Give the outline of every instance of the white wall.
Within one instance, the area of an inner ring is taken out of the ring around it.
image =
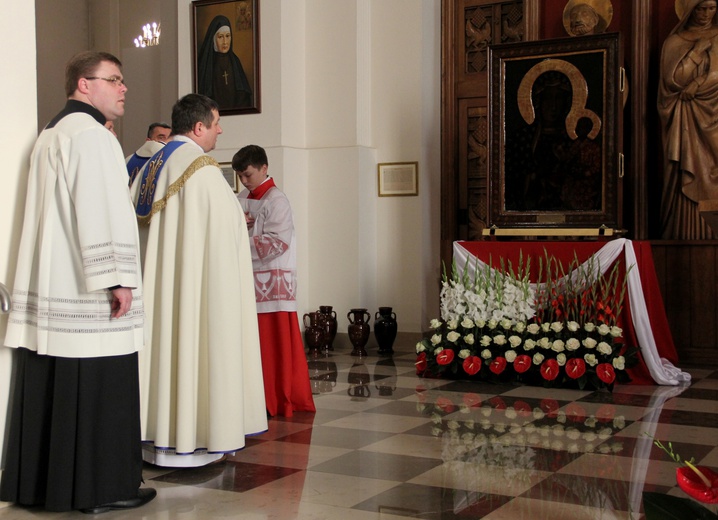
[[[346,313],[353,307],[367,307],[373,316],[378,306],[393,306],[401,331],[421,331],[438,312],[439,245],[440,51],[440,0],[273,0],[260,3],[262,114],[224,116],[221,121],[224,132],[213,155],[221,162],[228,161],[236,150],[249,142],[267,147],[271,173],[292,202],[298,239],[299,315],[329,304],[337,311],[340,331],[347,330]],[[377,197],[377,162],[419,161],[419,197]],[[179,96],[191,91],[191,66],[190,0],[178,0]]]
[[[16,265],[15,252],[18,248],[24,207],[26,177],[29,164],[29,155],[37,135],[37,106],[34,2],[16,2],[11,16],[0,17],[0,33],[9,41],[18,40],[23,45],[6,45],[0,48],[0,61],[3,65],[5,80],[0,87],[0,113],[4,114],[8,123],[0,127],[0,154],[3,158],[3,167],[0,171],[0,182],[2,186],[0,193],[0,281],[11,287]],[[11,364],[11,349],[0,348],[0,454],[4,437]],[[4,338],[7,321],[7,315],[0,315],[0,338]],[[0,460],[0,469],[4,466]]]

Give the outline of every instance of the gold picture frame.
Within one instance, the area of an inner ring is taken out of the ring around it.
[[[418,196],[418,162],[391,162],[391,163],[378,163],[378,194],[380,197],[393,196]]]
[[[239,189],[239,185],[236,173],[232,167],[231,162],[225,162],[223,163],[219,163],[220,168],[225,179],[234,192],[238,193]]]

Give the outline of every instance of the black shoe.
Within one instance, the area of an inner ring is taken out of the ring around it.
[[[153,488],[139,488],[136,497],[101,505],[91,508],[81,509],[80,512],[87,514],[98,514],[113,510],[131,509],[143,506],[155,498],[156,494],[156,490]]]

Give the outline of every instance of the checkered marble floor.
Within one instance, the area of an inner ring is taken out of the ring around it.
[[[351,357],[351,346],[340,342],[332,352],[308,358],[317,414],[298,413],[291,419],[271,418],[268,432],[249,439],[246,448],[223,463],[197,469],[144,468],[146,484],[158,489],[158,497],[145,507],[125,513],[106,513],[103,517],[189,520],[222,517],[235,519],[289,519],[396,520],[404,518],[513,520],[642,519],[642,491],[652,491],[685,497],[674,481],[677,464],[653,444],[652,437],[668,443],[684,458],[694,457],[699,464],[718,468],[718,370],[684,367],[694,378],[692,386],[678,387],[623,385],[609,393],[417,378],[414,367],[416,335],[400,334],[392,358],[377,357],[375,343],[367,345],[368,357]],[[80,513],[55,514],[0,504],[0,518],[84,518]]]

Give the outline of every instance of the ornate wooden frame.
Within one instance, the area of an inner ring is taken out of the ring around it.
[[[489,48],[489,178],[488,197],[489,225],[501,228],[574,228],[598,227],[621,228],[621,179],[622,175],[621,132],[621,80],[619,34],[610,34],[495,45]],[[560,138],[544,130],[534,104],[539,104],[539,96],[550,91],[561,93],[566,113],[560,126],[566,132]]]

